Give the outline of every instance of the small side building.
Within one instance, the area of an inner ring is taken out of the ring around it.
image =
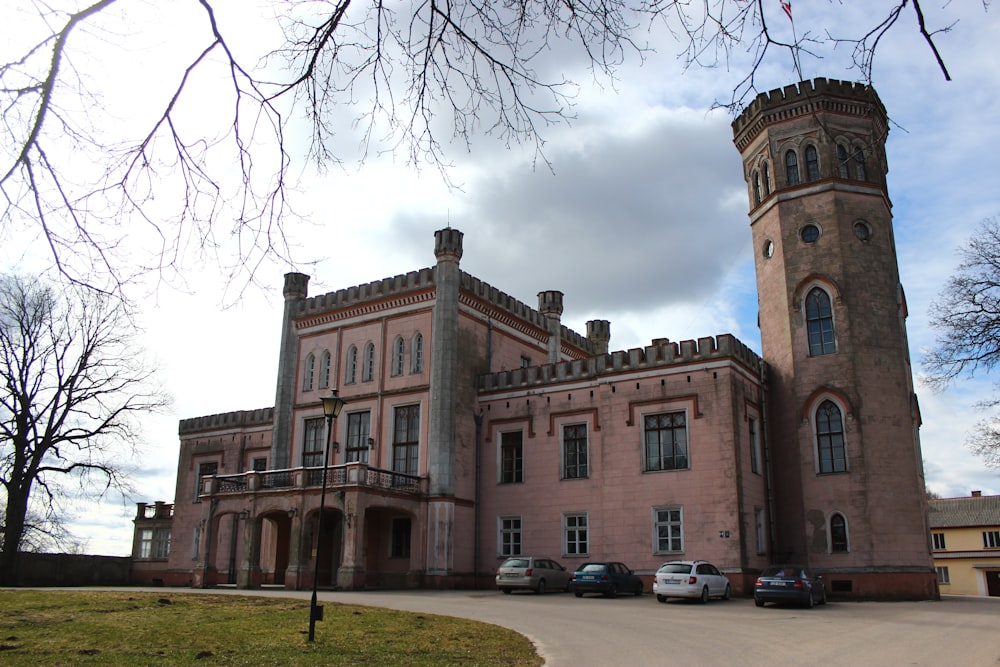
[[[931,533],[932,554],[941,592],[947,594],[1000,597],[1000,496],[982,496],[980,491],[973,491],[970,497],[938,499],[929,501],[929,525]]]

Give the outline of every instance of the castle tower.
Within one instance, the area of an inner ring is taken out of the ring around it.
[[[772,560],[803,562],[827,574],[827,590],[856,597],[925,599],[937,597],[936,579],[929,553],[924,482],[918,435],[919,422],[905,329],[906,308],[898,271],[886,177],[885,144],[888,128],[886,112],[874,89],[864,85],[817,79],[759,95],[733,123],[734,141],[742,156],[749,195],[763,356],[768,365],[767,395],[768,437],[773,493]]]
[[[282,321],[274,416],[274,423],[270,465],[271,469],[283,469],[291,466],[290,457],[293,406],[295,394],[298,351],[298,337],[292,320],[308,295],[309,276],[301,273],[287,273],[284,277],[283,295],[285,300]]]
[[[538,293],[539,313],[545,317],[548,327],[549,336],[547,346],[547,363],[558,363],[561,359],[561,316],[563,312],[563,293],[559,291],[544,291]]]

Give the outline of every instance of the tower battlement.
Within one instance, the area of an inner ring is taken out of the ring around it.
[[[757,375],[761,369],[762,359],[742,342],[730,334],[723,334],[716,337],[705,337],[694,340],[672,342],[661,339],[644,348],[632,348],[626,351],[616,351],[609,354],[593,356],[589,358],[497,372],[480,376],[479,391],[484,392],[545,386],[569,381],[590,380],[629,371],[636,371],[727,358],[733,358]]]
[[[271,407],[259,409],[228,412],[180,420],[179,425],[179,434],[181,435],[226,428],[265,426],[272,424],[274,411]]]
[[[433,268],[424,268],[419,270],[337,290],[305,299],[300,304],[297,316],[314,315],[329,310],[352,306],[367,302],[405,294],[409,292],[427,289],[435,284]]]
[[[816,78],[769,91],[758,95],[732,123],[735,144],[741,152],[767,125],[818,111],[830,112],[847,115],[864,116],[875,114],[885,124],[887,116],[884,106],[873,88],[861,83],[822,78]]]

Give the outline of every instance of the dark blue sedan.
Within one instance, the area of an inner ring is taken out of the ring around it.
[[[754,597],[756,606],[762,607],[768,602],[788,602],[797,603],[810,608],[817,604],[826,604],[825,586],[822,578],[807,567],[795,564],[780,564],[765,568],[755,582]]]
[[[639,576],[635,575],[626,565],[620,562],[588,562],[578,568],[574,573],[570,583],[570,587],[576,597],[582,597],[584,593],[599,593],[607,597],[614,597],[621,593],[630,593],[639,597],[643,592],[643,583]]]

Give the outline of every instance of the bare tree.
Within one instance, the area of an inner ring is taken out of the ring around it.
[[[928,381],[939,389],[963,376],[974,377],[977,373],[990,374],[1000,363],[1000,217],[995,216],[984,220],[961,251],[961,262],[944,287],[937,301],[931,306],[930,323],[939,333],[935,348],[927,353],[924,363]],[[1000,416],[993,415],[975,426],[967,442],[970,449],[984,459],[989,466],[1000,468]],[[1000,406],[999,396],[978,405],[982,410]]]
[[[66,540],[61,520],[63,500],[83,491],[100,495],[113,488],[128,490],[128,463],[139,439],[137,417],[165,406],[168,401],[151,385],[152,371],[142,363],[123,304],[110,296],[86,289],[57,292],[33,278],[0,275],[0,487],[3,491],[2,550],[0,554],[0,581],[15,576],[18,552]],[[79,490],[70,490],[69,484],[79,485]]]
[[[771,54],[799,57],[827,45],[853,47],[857,79],[869,81],[878,44],[909,7],[915,11],[920,35],[947,78],[934,38],[953,27],[928,28],[919,0],[871,0],[871,25],[857,27],[856,35],[821,35],[807,26],[793,41],[775,39],[771,24],[787,19],[778,0],[524,0],[498,3],[469,0],[413,0],[401,3],[355,0],[274,0],[275,15],[283,30],[283,42],[247,54],[236,49],[223,19],[224,0],[152,3],[143,10],[141,0],[78,0],[74,8],[63,9],[41,0],[24,0],[11,11],[25,29],[0,63],[0,106],[5,128],[0,187],[3,197],[0,231],[31,230],[48,248],[54,265],[71,280],[116,288],[136,275],[155,272],[169,280],[180,279],[191,255],[219,264],[239,284],[251,282],[262,259],[290,260],[283,223],[289,216],[290,169],[296,150],[288,138],[289,120],[304,116],[311,126],[309,156],[326,165],[345,158],[333,139],[345,125],[342,113],[351,112],[363,139],[358,158],[363,161],[371,150],[401,152],[414,165],[447,165],[442,140],[467,142],[476,131],[534,145],[541,160],[544,127],[571,119],[575,85],[544,68],[546,54],[561,42],[573,46],[597,76],[611,77],[629,55],[642,59],[647,47],[640,36],[660,28],[678,39],[687,66],[716,66],[739,50],[750,53],[750,68],[725,105],[737,110],[756,91],[755,72]],[[149,96],[155,111],[134,124],[114,117],[111,104],[92,74],[107,63],[87,61],[87,48],[107,48],[127,33],[151,27],[131,24],[128,12],[193,12],[184,32],[188,39],[203,35],[195,50],[177,48],[173,72],[159,76]],[[220,126],[191,121],[200,100],[197,80],[211,75],[213,94],[225,100],[225,119]],[[125,237],[145,233],[153,235],[138,258]]]

